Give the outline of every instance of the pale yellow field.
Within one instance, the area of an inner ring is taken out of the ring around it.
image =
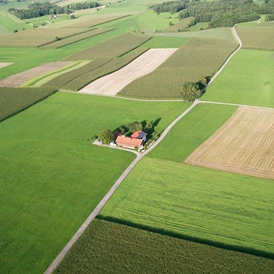
[[[269,179],[274,179],[274,110],[270,109],[262,109],[250,107],[240,107],[230,119],[214,134],[191,154],[185,161],[188,164],[226,171],[244,174]]]

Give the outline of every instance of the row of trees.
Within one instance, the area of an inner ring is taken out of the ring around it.
[[[266,0],[264,4],[260,5],[253,3],[253,0],[228,0],[210,1],[206,1],[196,0],[198,1],[180,0],[182,1],[166,2],[162,4],[150,6],[157,13],[166,12],[170,12],[172,13],[180,11],[179,15],[179,19],[194,17],[194,20],[196,23],[201,22],[208,22],[210,28],[219,27],[230,27],[237,23],[251,21],[260,19],[260,14],[274,14],[274,0]]]
[[[74,10],[78,10],[92,8],[100,6],[101,5],[96,2],[92,2],[88,3],[87,2],[74,4],[70,4],[66,6],[62,7],[52,3],[47,2],[43,3],[34,3],[29,5],[27,9],[22,9],[10,8],[8,11],[12,13],[16,16],[21,19],[26,19],[33,18],[45,15],[58,14],[69,14],[73,12]]]

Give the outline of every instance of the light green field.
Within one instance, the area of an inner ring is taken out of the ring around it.
[[[232,59],[218,77],[208,88],[204,96],[202,96],[202,100],[213,101],[251,105],[267,107],[274,107],[274,51],[250,50],[240,50]]]
[[[0,37],[3,37],[9,35],[9,34],[14,32],[14,30],[22,31],[24,29],[28,29],[31,27],[22,21],[18,18],[4,11],[0,11]],[[1,4],[0,6],[1,8]]]
[[[29,0],[25,1],[21,1],[19,2],[16,0],[9,0],[7,4],[1,5],[0,6],[0,10],[2,11],[6,11],[10,8],[16,8],[20,9],[27,8],[29,4],[33,4],[33,1]],[[38,0],[35,2],[39,3],[46,2],[49,0]]]
[[[153,37],[141,46],[141,47],[148,48],[178,48],[184,45],[189,39],[189,38],[171,37],[155,37],[157,36]]]
[[[139,163],[120,186],[103,209],[100,214],[117,218],[168,232],[195,238],[195,239],[208,240],[208,242],[222,247],[222,243],[245,251],[273,257],[274,253],[274,237],[273,233],[274,211],[274,185],[271,181],[229,173],[189,166],[171,161],[150,158],[146,157]]]
[[[92,145],[89,138],[104,129],[109,128],[113,130],[120,126],[135,121],[152,120],[161,119],[156,131],[161,131],[182,112],[190,105],[177,102],[156,103],[148,102],[138,102],[118,99],[62,93],[58,93],[32,107],[0,123],[0,160],[1,210],[2,222],[0,234],[1,242],[1,272],[6,273],[42,273],[62,249],[111,186],[134,158],[134,154],[122,151]]]
[[[200,31],[189,31],[185,32],[169,33],[154,33],[148,32],[145,34],[149,35],[156,36],[177,37],[191,37],[204,38],[208,38],[224,40],[236,43],[236,42],[230,28],[216,28],[214,29],[208,29]]]
[[[153,72],[132,82],[118,93],[118,95],[135,98],[150,99],[182,99],[181,91],[185,82],[197,82],[204,76],[212,76],[222,65],[228,57],[236,48],[237,44],[222,40],[210,39],[193,38],[188,41],[166,61]]]
[[[178,162],[182,162],[200,145],[206,140],[220,127],[230,118],[237,108],[233,106],[213,105],[207,104],[199,104],[189,113],[178,122],[158,146],[149,153],[149,157]]]
[[[208,23],[206,22],[200,22],[196,24],[195,25],[190,27],[190,28],[187,29],[190,31],[197,31],[204,30],[208,28]]]
[[[175,24],[179,22],[178,15],[178,13],[170,14],[172,13],[161,13],[157,15],[153,10],[147,10],[146,12],[141,15],[137,18],[137,23],[140,31],[144,31],[145,32],[149,31],[156,32],[161,30],[166,29],[170,26],[168,22],[172,22],[172,24]]]

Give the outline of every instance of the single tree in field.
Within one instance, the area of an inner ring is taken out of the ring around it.
[[[98,137],[102,142],[104,144],[109,144],[114,141],[114,135],[111,130],[107,129],[106,129],[102,131],[101,131],[98,136]]]
[[[183,86],[181,94],[184,100],[189,101],[193,101],[201,96],[202,94],[201,90],[199,89],[199,85],[197,83],[187,82],[183,85]]]

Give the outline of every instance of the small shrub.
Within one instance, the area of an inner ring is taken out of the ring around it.
[[[19,31],[16,29],[15,28],[14,33],[17,33]]]

